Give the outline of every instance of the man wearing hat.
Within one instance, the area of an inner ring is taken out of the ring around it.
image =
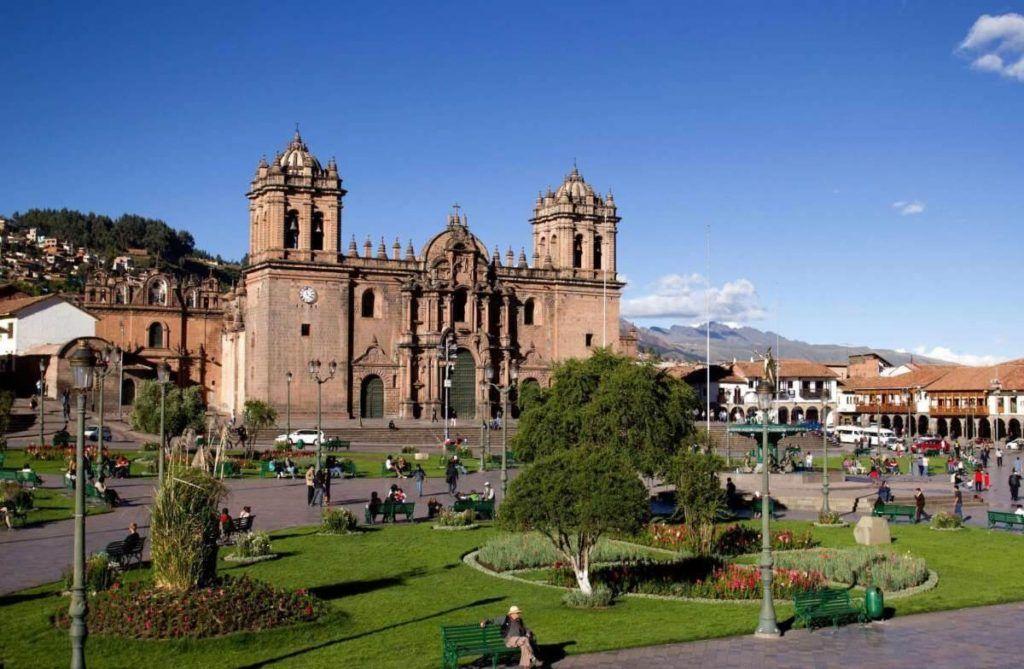
[[[519,667],[530,667],[541,666],[535,656],[533,648],[533,632],[526,627],[522,619],[521,612],[518,606],[512,605],[506,615],[495,621],[485,620],[481,622],[481,628],[491,624],[499,624],[507,648],[518,648],[520,652]]]
[[[495,497],[494,491],[489,481],[484,483],[485,489],[483,499],[486,501],[493,501]]]

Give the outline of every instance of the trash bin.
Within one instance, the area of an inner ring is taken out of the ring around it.
[[[881,620],[884,614],[884,597],[882,591],[875,586],[869,586],[865,592],[865,607],[868,618],[872,620]]]

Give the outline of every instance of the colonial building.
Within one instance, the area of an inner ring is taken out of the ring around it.
[[[616,274],[616,240],[619,218],[614,198],[596,193],[575,168],[557,190],[540,194],[532,211],[532,252],[489,249],[471,230],[466,215],[456,206],[442,229],[417,252],[411,243],[366,240],[361,249],[353,236],[346,250],[342,249],[342,209],[346,193],[335,161],[322,166],[297,133],[288,147],[271,162],[260,160],[249,190],[250,229],[249,264],[226,309],[220,409],[238,413],[248,398],[262,399],[283,410],[288,390],[287,374],[294,374],[290,387],[292,410],[313,411],[317,400],[317,384],[306,371],[311,360],[320,360],[325,375],[331,362],[336,363],[336,375],[322,386],[324,410],[336,416],[426,418],[443,416],[445,377],[450,376],[449,404],[459,419],[479,419],[496,413],[500,395],[484,381],[548,384],[552,362],[587,355],[600,345],[627,351],[632,341],[619,341],[619,296],[623,285]]]

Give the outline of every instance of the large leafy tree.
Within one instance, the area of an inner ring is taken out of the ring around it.
[[[516,531],[537,531],[547,537],[565,560],[572,565],[579,587],[586,594],[593,593],[589,576],[592,552],[601,536],[613,532],[632,533],[639,529],[648,511],[648,496],[645,488],[628,461],[620,451],[605,447],[561,451],[536,461],[510,483],[508,495],[499,508],[498,520],[502,527]]]
[[[725,507],[725,495],[718,474],[725,464],[719,456],[696,450],[682,452],[675,463],[677,490],[677,504],[682,511],[688,528],[689,548],[698,555],[708,555],[713,552],[715,536],[715,523],[720,513]]]
[[[191,386],[184,389],[174,386],[169,386],[166,393],[165,414],[165,429],[168,436],[180,435],[188,428],[202,430],[204,426],[205,409],[201,387]],[[143,382],[134,403],[131,418],[133,428],[152,434],[160,433],[160,391],[159,384],[155,382]]]
[[[534,391],[523,409],[513,447],[517,457],[528,461],[583,445],[613,447],[625,453],[634,469],[650,475],[667,472],[673,457],[693,433],[692,415],[697,403],[696,395],[686,384],[651,365],[599,350],[589,358],[568,360],[554,367],[551,388]]]
[[[261,400],[247,400],[244,405],[243,418],[247,433],[247,438],[244,446],[246,457],[250,456],[259,430],[265,429],[274,425],[277,420],[277,411],[269,404]]]

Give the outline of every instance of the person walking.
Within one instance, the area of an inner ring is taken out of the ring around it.
[[[1020,456],[1016,456],[1014,463],[1013,468],[1016,473],[1021,474],[1022,472],[1022,465],[1021,461]]]
[[[923,455],[919,455],[917,459],[917,463],[918,475],[923,478],[925,471],[925,459]]]
[[[1018,472],[1014,471],[1009,475],[1008,484],[1011,495],[1011,501],[1017,502],[1019,498],[1019,493],[1022,477]]]
[[[920,488],[916,488],[914,493],[915,507],[915,523],[919,523],[922,518],[928,519],[929,517],[925,510],[926,499],[924,493]]]
[[[449,494],[453,496],[456,494],[459,474],[454,459],[448,461],[445,477],[446,483],[448,484]]]
[[[958,517],[962,519],[963,518],[963,514],[962,510],[963,506],[963,499],[962,492],[958,486],[954,486],[954,507],[953,514]]]
[[[1001,448],[997,446],[996,451],[996,460],[997,468],[1001,468],[1003,465],[1003,452]]]
[[[323,505],[329,506],[331,497],[331,484],[332,484],[330,471],[323,467],[320,472],[323,492]]]
[[[412,475],[416,486],[418,497],[423,497],[423,489],[425,477],[425,472],[420,464],[417,465]]]
[[[61,396],[61,401],[62,407],[63,417],[66,422],[70,420],[71,413],[70,408],[70,395],[69,391],[66,387]]]
[[[311,507],[313,505],[315,490],[315,473],[313,465],[310,465],[305,474],[305,481],[307,492],[307,506]]]

